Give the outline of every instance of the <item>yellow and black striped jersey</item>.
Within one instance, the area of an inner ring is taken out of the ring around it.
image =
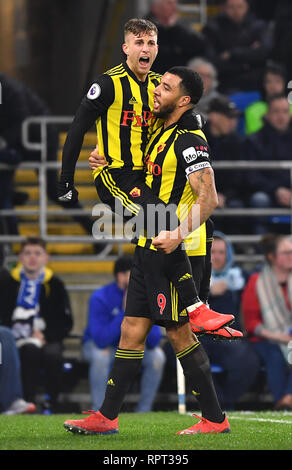
[[[153,126],[155,119],[153,112],[153,91],[159,83],[160,75],[149,71],[145,82],[140,82],[125,62],[121,64],[102,74],[91,86],[82,104],[91,110],[96,110],[96,123],[99,152],[106,157],[109,169],[124,168],[130,170],[143,170],[143,158],[148,138],[149,131]],[[99,174],[100,168],[94,171],[94,178]]]
[[[207,167],[211,167],[209,147],[204,134],[195,124],[195,116],[190,112],[186,112],[177,123],[165,129],[161,126],[154,131],[147,146],[145,159],[146,169],[146,183],[152,190],[154,194],[166,204],[173,204],[177,207],[176,214],[180,221],[184,220],[197,197],[193,192],[187,177],[192,173]],[[203,224],[186,238],[184,242],[188,255],[206,255],[206,231],[205,224]],[[155,249],[146,237],[141,236],[138,241],[138,245],[150,248]]]

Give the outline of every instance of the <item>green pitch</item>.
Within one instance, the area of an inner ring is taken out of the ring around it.
[[[292,413],[284,412],[231,412],[227,414],[231,427],[231,433],[215,435],[175,435],[175,432],[191,426],[197,421],[190,414],[180,415],[176,412],[157,412],[145,414],[125,413],[120,415],[120,430],[119,434],[103,436],[86,436],[66,432],[62,425],[67,418],[74,419],[86,416],[55,415],[47,416],[38,415],[0,416],[0,450],[101,450],[105,451],[118,450],[154,450],[158,451],[171,450],[292,450]]]

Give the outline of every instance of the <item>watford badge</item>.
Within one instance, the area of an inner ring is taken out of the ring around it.
[[[163,143],[159,145],[157,149],[157,154],[163,151],[166,145],[167,144]]]
[[[140,189],[136,187],[134,187],[129,193],[133,198],[138,197],[142,196],[141,195],[141,189]]]

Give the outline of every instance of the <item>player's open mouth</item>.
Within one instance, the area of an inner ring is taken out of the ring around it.
[[[153,108],[156,109],[159,107],[159,104],[155,95],[154,96]]]
[[[149,57],[140,57],[139,62],[141,64],[145,65],[149,64],[150,60]]]

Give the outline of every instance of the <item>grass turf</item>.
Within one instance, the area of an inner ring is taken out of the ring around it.
[[[156,412],[147,414],[121,413],[119,420],[120,434],[109,435],[89,436],[74,434],[64,431],[63,422],[67,419],[80,419],[80,416],[56,415],[45,416],[41,415],[34,415],[0,416],[0,450],[101,450],[105,451],[118,450],[154,450],[158,451],[193,450],[292,450],[292,413],[282,412],[228,412],[228,419],[231,426],[231,433],[212,435],[175,435],[177,431],[192,426],[197,420],[188,414],[180,415],[176,412]]]

